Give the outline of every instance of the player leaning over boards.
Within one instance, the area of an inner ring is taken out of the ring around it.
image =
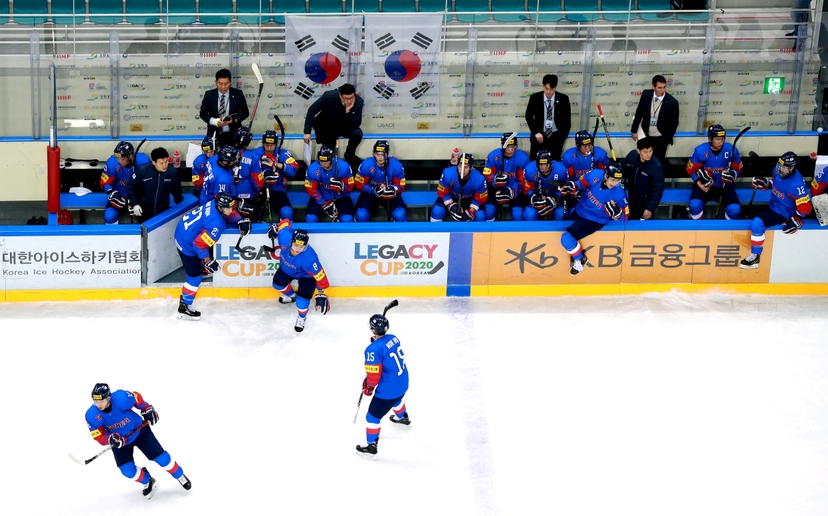
[[[394,414],[389,417],[392,422],[408,426],[410,421],[403,399],[409,385],[409,378],[404,355],[400,347],[400,341],[396,336],[387,333],[390,323],[384,315],[376,314],[369,319],[369,326],[372,332],[371,342],[365,350],[365,363],[366,377],[363,382],[363,395],[374,396],[369,406],[366,416],[366,446],[356,445],[356,454],[372,458],[376,456],[382,418],[393,408]]]
[[[280,292],[279,302],[283,304],[296,303],[298,313],[294,328],[296,332],[302,332],[305,326],[311,298],[313,298],[315,290],[319,290],[315,300],[315,309],[325,315],[330,309],[330,303],[324,289],[329,287],[329,281],[314,249],[308,245],[309,237],[308,232],[302,229],[292,230],[290,220],[282,219],[278,225],[274,224],[269,227],[267,235],[271,239],[278,239],[280,254],[280,267],[276,270],[272,282],[273,288]],[[291,283],[294,279],[298,279],[298,287],[295,293]]]
[[[754,269],[758,268],[765,238],[766,228],[778,225],[784,224],[783,230],[784,234],[794,234],[802,225],[801,218],[809,214],[812,208],[809,195],[804,180],[801,175],[795,168],[799,161],[797,155],[792,152],[787,152],[781,156],[772,174],[772,178],[755,177],[752,182],[752,186],[761,190],[772,189],[769,205],[760,215],[754,218],[751,227],[751,254],[740,262],[740,267],[744,269]]]
[[[141,484],[143,488],[142,494],[148,499],[152,498],[157,488],[156,481],[150,474],[147,467],[137,468],[133,459],[134,449],[138,448],[148,459],[156,462],[175,478],[188,491],[191,487],[191,482],[184,474],[183,470],[162,447],[148,425],[153,425],[158,422],[159,417],[153,406],[146,402],[139,393],[122,390],[111,392],[107,383],[97,383],[92,390],[93,405],[88,409],[85,417],[92,437],[103,446],[111,445],[116,464],[124,476]],[[140,415],[132,409],[141,410]]]

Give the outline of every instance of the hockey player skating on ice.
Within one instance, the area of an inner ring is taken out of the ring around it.
[[[153,406],[146,402],[138,392],[119,390],[112,392],[106,383],[97,383],[92,390],[93,405],[88,409],[85,416],[92,437],[103,446],[111,445],[116,464],[124,476],[141,484],[144,497],[151,499],[157,489],[156,479],[152,477],[146,466],[138,469],[133,458],[135,448],[139,449],[149,460],[153,460],[167,471],[188,491],[191,487],[191,482],[184,474],[183,470],[162,447],[154,435],[150,426],[158,422],[159,417]],[[132,409],[140,410],[140,415]]]
[[[792,152],[787,152],[781,156],[772,174],[772,178],[755,177],[752,182],[752,186],[761,190],[772,189],[768,208],[764,210],[761,214],[753,219],[751,226],[751,254],[740,262],[740,267],[744,269],[753,269],[758,268],[765,238],[766,228],[778,225],[784,224],[783,230],[784,234],[794,234],[802,225],[801,218],[809,214],[812,210],[808,190],[800,173],[795,169],[799,161],[797,155]]]
[[[324,290],[330,286],[324,270],[314,249],[308,245],[309,237],[307,231],[300,229],[293,231],[289,220],[283,218],[278,225],[274,224],[268,229],[268,238],[277,240],[280,251],[280,267],[276,270],[272,282],[273,288],[280,292],[279,302],[283,304],[296,303],[298,313],[294,328],[296,332],[302,332],[305,326],[311,300],[314,296],[314,292],[318,290],[315,300],[315,309],[325,315],[330,309],[330,303]],[[298,280],[298,287],[295,292],[291,284],[294,279]]]
[[[740,212],[740,206],[734,183],[742,168],[741,160],[738,150],[732,144],[724,142],[726,133],[721,125],[716,124],[708,128],[708,142],[697,146],[687,165],[686,169],[688,174],[694,182],[691,193],[689,206],[690,216],[695,220],[703,218],[704,205],[713,199],[723,205],[726,219],[735,220],[739,218]]]
[[[579,241],[599,230],[611,220],[626,220],[629,214],[627,202],[623,188],[619,186],[623,177],[620,166],[614,163],[610,163],[605,170],[594,170],[584,175],[577,181],[569,181],[561,187],[561,192],[565,195],[571,195],[580,190],[584,192],[570,219],[575,220],[564,233],[561,238],[561,244],[571,257],[571,275],[576,275],[581,272],[588,263],[587,258],[583,252]]]
[[[388,333],[389,321],[384,315],[376,314],[369,319],[369,327],[373,334],[371,341],[365,351],[365,363],[366,377],[363,382],[363,395],[373,396],[366,415],[366,434],[367,446],[356,445],[356,454],[375,459],[380,434],[382,418],[393,408],[394,413],[389,418],[395,424],[410,425],[410,419],[403,400],[409,385],[409,377],[404,355],[397,337]]]

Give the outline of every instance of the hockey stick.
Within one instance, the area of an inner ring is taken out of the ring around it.
[[[383,318],[386,314],[390,309],[399,305],[399,301],[395,299],[390,302],[383,310]],[[358,416],[361,403],[364,395],[364,390],[360,394],[355,414],[353,419],[353,423],[355,423]]]
[[[732,145],[732,149],[728,163],[727,168],[730,169],[732,164],[733,158],[737,150],[736,145],[738,141],[744,133],[750,130],[751,126],[747,126],[741,130],[736,137]],[[723,197],[725,186],[723,182],[721,192],[718,200],[716,214],[714,219],[718,219],[719,214],[721,210],[721,204]],[[753,193],[755,194],[755,189]]]
[[[593,150],[591,154],[591,159],[590,170],[594,170],[594,155],[595,157],[594,145],[595,139],[597,132],[600,120],[597,116],[595,122],[595,127],[592,134]]]
[[[110,444],[111,445],[106,446],[103,450],[91,458],[84,460],[78,458],[71,453],[68,454],[70,459],[82,465],[86,465],[93,461],[114,447]],[[124,439],[139,431],[143,428],[148,425],[148,421],[144,421],[140,426],[134,429],[125,435]]]
[[[252,127],[259,103],[264,86],[264,82],[258,66],[256,63],[252,63],[252,69],[254,74],[259,84],[258,89],[258,93],[256,101],[253,110],[251,114],[249,123],[247,128],[249,133],[252,135],[251,131]]]
[[[749,217],[750,210],[753,204],[755,197],[757,189],[755,188],[754,188],[750,199],[749,204],[745,212],[745,218]],[[750,159],[755,159],[759,157],[755,152],[751,151],[750,150],[749,155]],[[760,178],[761,176],[761,169],[760,171]]]
[[[600,104],[598,104],[597,107],[602,125],[607,139],[613,162],[617,161],[617,160],[611,141],[610,136],[605,120],[602,109]]]

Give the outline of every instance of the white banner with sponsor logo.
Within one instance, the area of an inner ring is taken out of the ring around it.
[[[366,60],[365,65],[365,98],[374,98],[376,103],[388,107],[387,111],[399,111],[426,114],[440,114],[439,81],[441,55],[440,50],[443,14],[389,16],[365,15]]]
[[[100,289],[141,288],[141,235],[131,235],[100,235],[66,236],[49,235],[0,237],[0,287],[7,290]]]
[[[317,253],[332,286],[446,286],[450,235],[446,233],[376,233],[322,234],[311,233],[311,245]],[[215,274],[213,282],[216,287],[266,287],[271,285],[273,275],[279,265],[278,256],[274,257],[261,248],[265,245],[270,245],[270,240],[263,234],[247,235],[242,243],[242,253],[237,252],[234,247],[238,238],[238,234],[224,234],[217,243],[215,256],[221,266],[221,271]]]

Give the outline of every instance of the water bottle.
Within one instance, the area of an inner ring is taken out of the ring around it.
[[[453,165],[457,165],[460,155],[460,149],[456,147],[455,147],[452,152],[450,159],[450,164]]]
[[[176,150],[173,155],[172,164],[174,168],[180,168],[181,164],[181,156],[180,151]]]

